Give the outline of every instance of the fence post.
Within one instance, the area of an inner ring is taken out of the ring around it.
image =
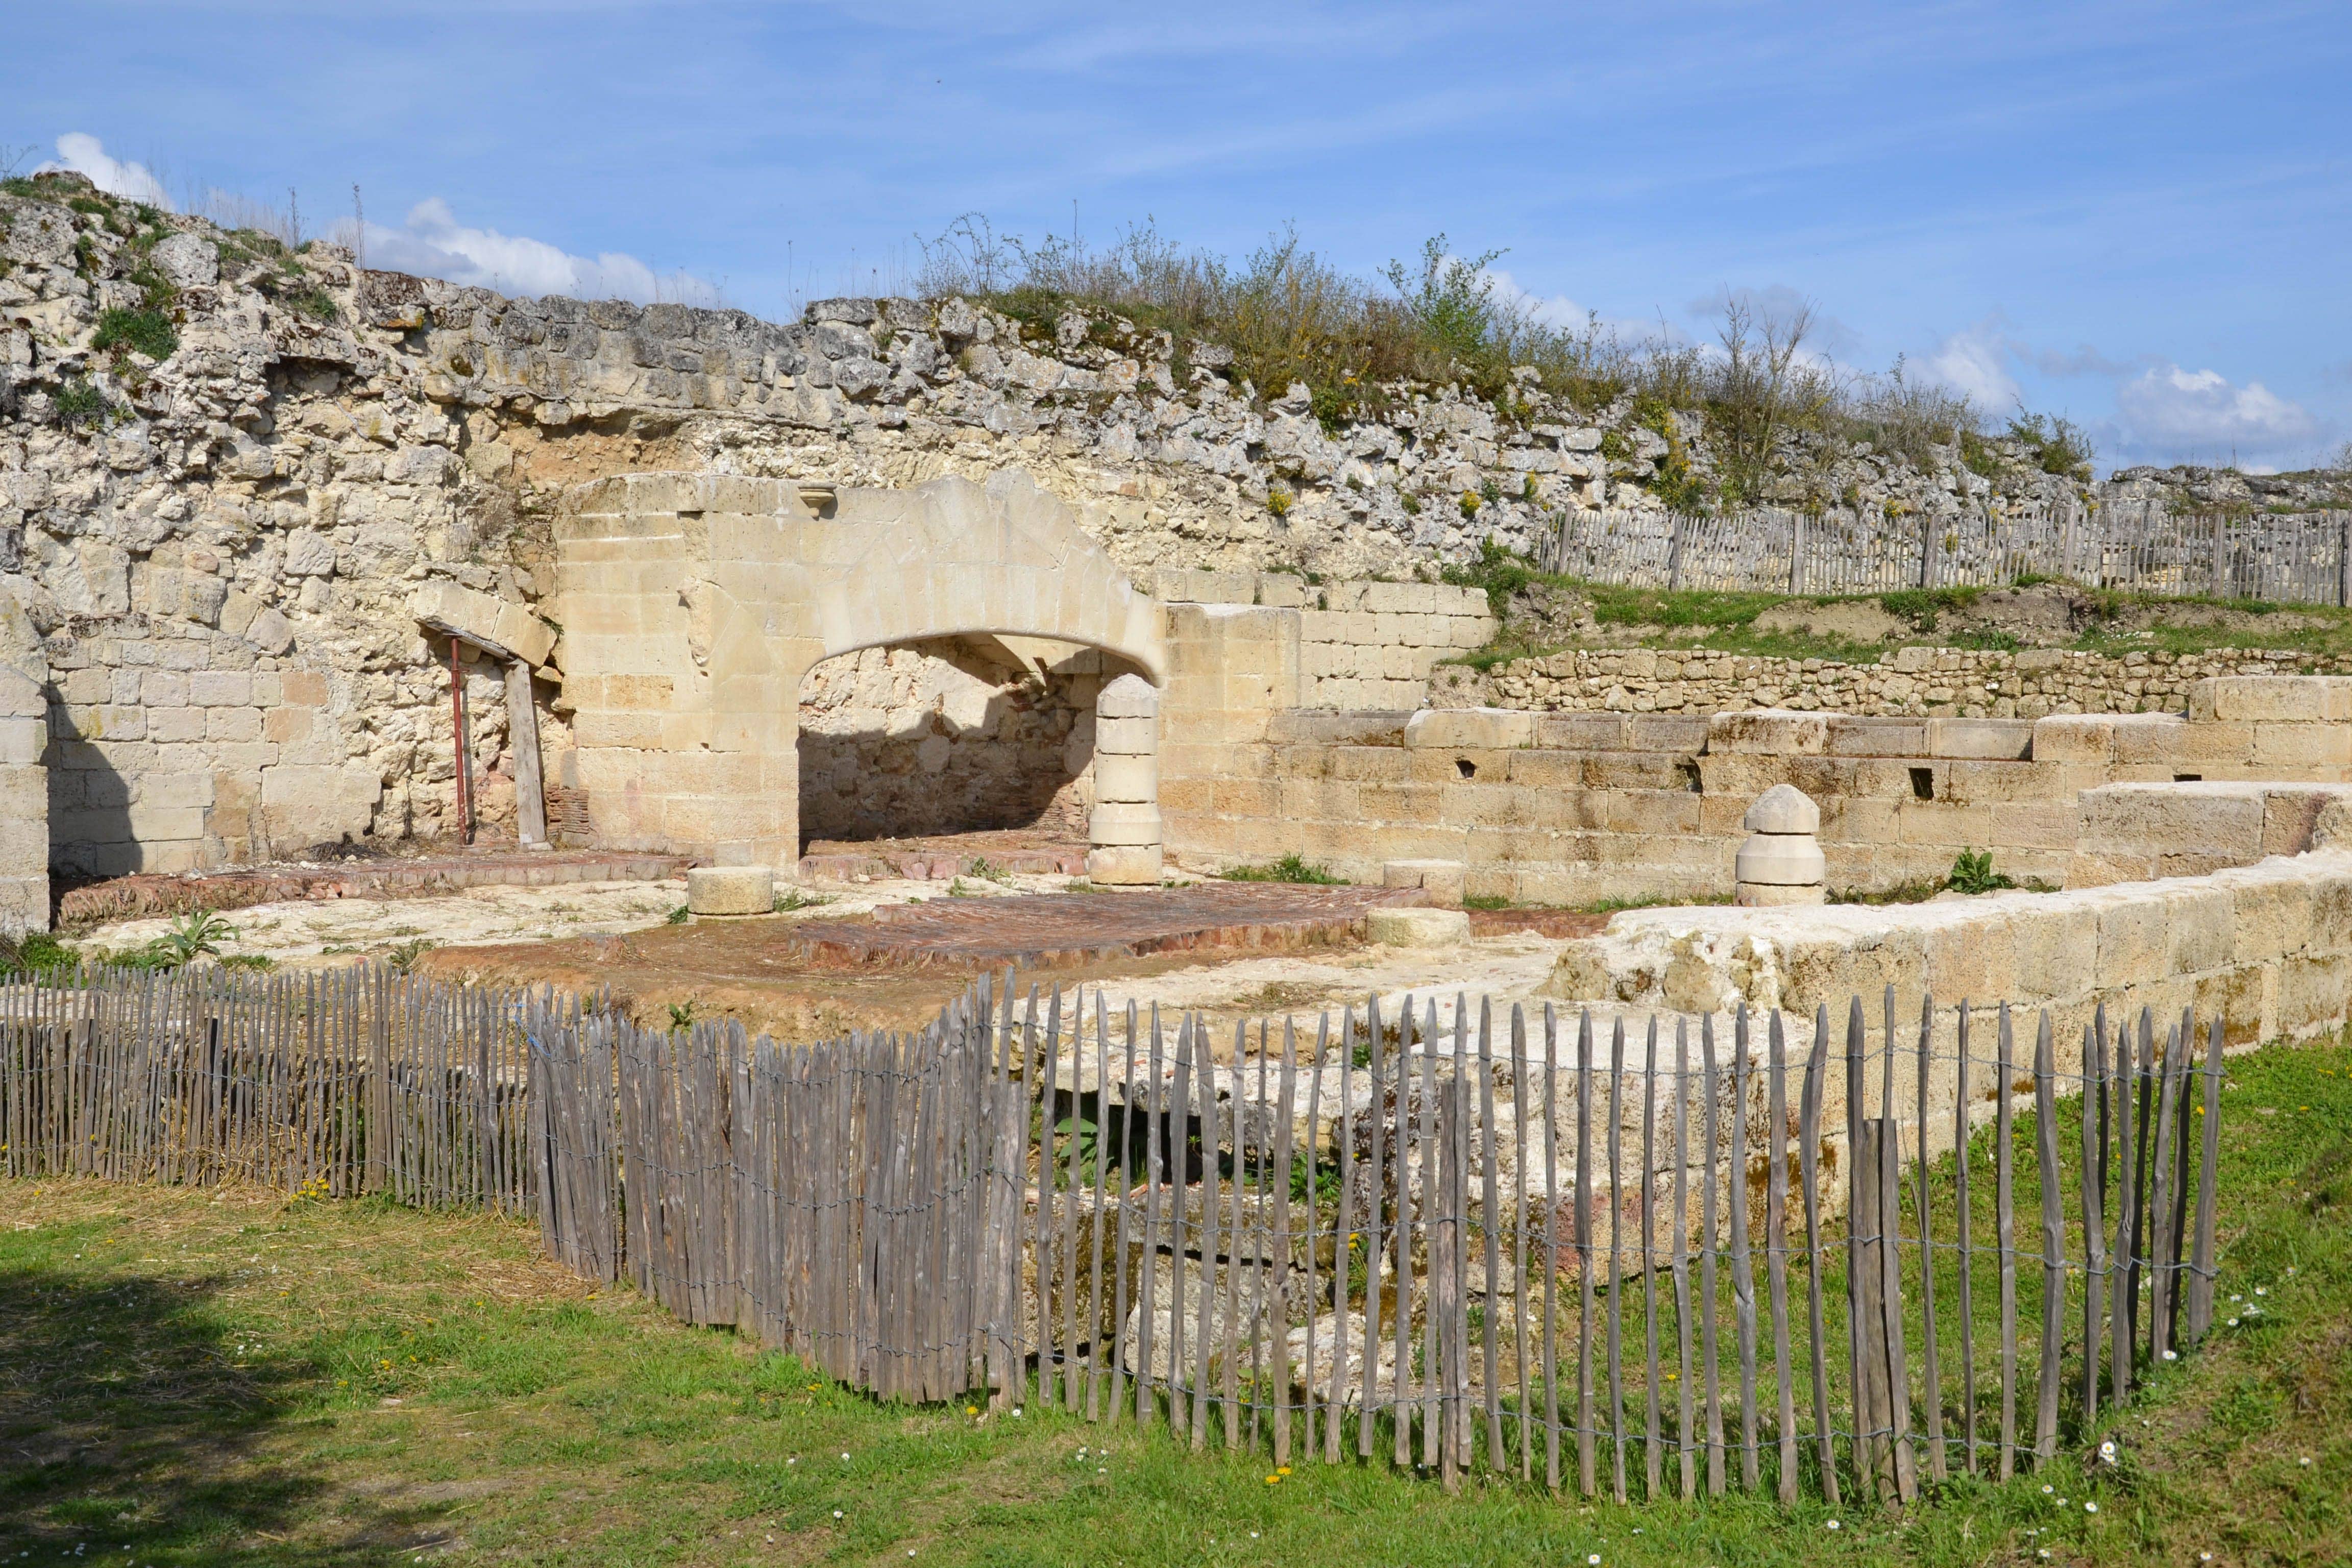
[[[1932,590],[1937,584],[1938,571],[1937,552],[1938,532],[1937,519],[1932,512],[1922,513],[1920,541],[1921,557],[1919,587]]]
[[[2224,599],[2230,596],[2230,566],[2226,513],[2217,513],[2213,520],[2213,538],[2210,566],[2211,590],[2215,598]]]
[[[2352,511],[2336,514],[2338,552],[2337,571],[2337,603],[2339,606],[2352,607]]]
[[[1807,531],[1808,514],[1801,510],[1792,511],[1792,533],[1789,584],[1789,591],[1792,595],[1805,593]]]
[[[1668,587],[1670,591],[1678,591],[1682,584],[1682,565],[1687,519],[1682,514],[1676,511],[1672,516],[1668,562],[1667,565]]]

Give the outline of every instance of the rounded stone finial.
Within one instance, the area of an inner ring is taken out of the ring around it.
[[[1742,826],[1748,832],[1778,835],[1811,835],[1817,834],[1822,817],[1818,805],[1793,785],[1786,783],[1775,785],[1759,795],[1746,813]]]

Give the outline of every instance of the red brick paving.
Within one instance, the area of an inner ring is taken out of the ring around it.
[[[866,921],[807,921],[779,931],[774,956],[805,963],[914,968],[1065,967],[1109,959],[1198,949],[1282,951],[1339,944],[1363,937],[1366,911],[1378,907],[1422,903],[1422,890],[1204,882],[1192,887],[1132,892],[1005,896],[884,907]]]

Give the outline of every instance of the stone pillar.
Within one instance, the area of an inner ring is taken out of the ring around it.
[[[1158,802],[1159,762],[1159,691],[1141,677],[1129,674],[1108,681],[1097,697],[1094,762],[1095,805],[1089,821],[1088,880],[1107,888],[1158,887],[1163,868],[1163,826]]]
[[[1816,837],[1821,816],[1817,805],[1795,786],[1782,783],[1760,795],[1744,816],[1743,826],[1751,835],[1738,850],[1736,903],[1743,907],[1825,904],[1825,860]]]
[[[0,592],[0,932],[12,936],[50,929],[48,790],[46,764],[48,669],[40,639],[13,596]]]

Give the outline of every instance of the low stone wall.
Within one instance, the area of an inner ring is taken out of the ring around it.
[[[1902,906],[1837,905],[1810,909],[1672,908],[1619,912],[1602,933],[1566,948],[1548,991],[1567,998],[1705,1013],[1738,1005],[1789,1013],[1809,1043],[1815,1009],[1827,1005],[1840,1032],[1851,997],[1864,997],[1874,1043],[1884,1027],[1877,999],[1893,985],[1899,1029],[1916,1029],[1925,996],[1945,1016],[1966,1000],[1987,1030],[1999,1006],[2052,1010],[2062,1072],[2080,1071],[2082,1034],[2099,1011],[2152,1009],[2158,1036],[2187,1008],[2222,1018],[2231,1046],[2334,1033],[2352,1019],[2352,850],[2326,847],[2199,876],[2042,894],[2016,892]],[[2018,1060],[2030,1059],[2031,1035],[2019,1041]],[[1989,1037],[1972,1048],[1989,1057]]]
[[[1615,898],[1727,898],[1745,811],[1767,788],[1790,783],[1818,803],[1831,889],[1872,892],[1947,874],[1961,849],[1990,849],[2002,873],[2062,884],[2075,864],[2080,795],[2105,784],[2191,780],[2352,783],[2352,679],[2240,677],[2205,680],[2190,692],[2188,715],[2054,715],[2042,720],[1887,718],[1774,710],[1700,715],[1540,714],[1496,710],[1251,714],[1237,668],[1282,645],[1234,632],[1171,642],[1180,694],[1229,705],[1202,721],[1202,740],[1169,746],[1163,757],[1162,803],[1173,854],[1206,869],[1297,852],[1356,880],[1375,880],[1385,860],[1437,858],[1464,863],[1469,894],[1570,906]]]
[[[2034,718],[2076,712],[2182,712],[2197,682],[2219,677],[2295,674],[2352,674],[2352,656],[2316,656],[2279,649],[2222,649],[2188,656],[2155,651],[2113,656],[2057,649],[1982,650],[1906,646],[1874,665],[1647,648],[1573,651],[1506,663],[1485,674],[1462,667],[1441,669],[1433,683],[1432,701],[1447,706],[1479,705],[1527,710],[1704,713],[1772,707],[1870,716]]]

